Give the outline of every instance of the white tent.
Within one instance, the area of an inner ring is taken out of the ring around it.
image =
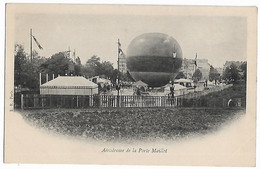
[[[83,77],[79,76],[60,76],[40,86],[40,94],[47,95],[89,95],[98,94],[98,85],[94,83]]]

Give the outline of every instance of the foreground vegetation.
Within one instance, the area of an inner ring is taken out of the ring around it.
[[[84,137],[102,141],[122,141],[130,143],[135,140],[146,141],[152,141],[158,139],[168,140],[166,139],[174,140],[186,137],[202,135],[215,131],[220,128],[223,124],[244,114],[245,110],[219,109],[177,109],[155,108],[138,108],[132,109],[123,108],[119,109],[102,110],[100,109],[76,110],[57,110],[25,111],[21,112],[25,119],[32,124],[42,128],[44,128],[52,132],[59,133],[65,135]]]

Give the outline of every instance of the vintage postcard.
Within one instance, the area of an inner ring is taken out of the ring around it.
[[[185,166],[205,166],[252,167],[256,165],[256,69],[257,7],[172,6],[124,5],[21,4],[6,4],[5,105],[4,163],[70,164],[154,165]]]

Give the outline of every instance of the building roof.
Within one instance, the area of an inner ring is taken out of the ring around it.
[[[110,83],[112,82],[108,79],[100,78],[98,79],[98,83]]]
[[[148,86],[148,85],[140,80],[136,82],[132,85],[135,86]]]
[[[185,89],[187,88],[183,86],[178,84],[174,84],[174,91]],[[171,84],[168,84],[165,86],[165,90],[170,90],[170,88],[172,85]]]
[[[59,87],[63,86],[78,87],[89,87],[93,88],[98,87],[97,84],[96,84],[81,76],[60,76],[48,82],[41,85],[41,87],[51,87],[55,86]]]
[[[192,80],[188,79],[182,79],[184,78],[173,81],[178,83],[181,82],[185,83],[189,83],[194,82]]]

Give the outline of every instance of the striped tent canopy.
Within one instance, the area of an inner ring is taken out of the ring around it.
[[[98,92],[98,85],[81,76],[60,76],[40,86],[40,92],[41,94],[58,95],[88,95],[97,94]]]

